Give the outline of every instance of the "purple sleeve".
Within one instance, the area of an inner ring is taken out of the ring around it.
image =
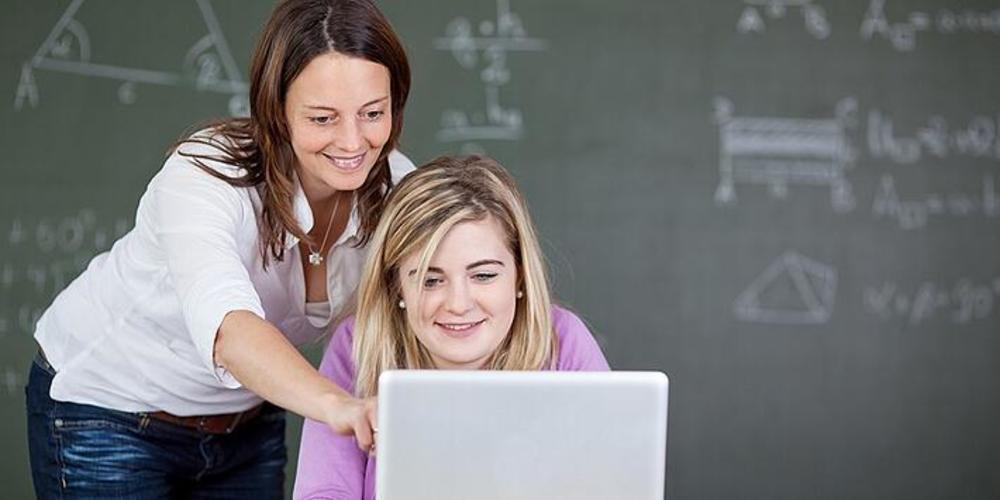
[[[306,419],[303,426],[293,495],[294,499],[362,500],[368,478],[368,456],[360,450],[353,435],[337,435],[324,423]],[[343,321],[337,328],[323,356],[319,372],[349,393],[354,393],[354,367],[352,359],[352,333],[355,320],[351,317]]]
[[[610,368],[599,346],[591,333],[581,319],[571,312],[553,305],[552,318],[554,327],[559,341],[556,371],[609,371]]]

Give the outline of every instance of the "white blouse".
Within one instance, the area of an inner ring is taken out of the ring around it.
[[[95,257],[84,272],[57,296],[38,322],[34,336],[57,372],[50,392],[52,399],[99,406],[128,412],[163,411],[182,416],[226,413],[246,410],[262,401],[212,360],[216,332],[226,314],[235,310],[249,310],[278,327],[296,346],[323,335],[329,326],[310,323],[305,308],[305,284],[297,237],[287,234],[283,261],[270,260],[267,269],[262,269],[258,229],[261,201],[256,188],[238,188],[205,173],[175,152],[151,181],[139,202],[134,228],[114,244],[111,250]],[[349,314],[367,250],[354,247],[360,223],[355,205],[344,232],[326,255],[330,320]],[[294,199],[295,217],[306,232],[313,226],[312,213],[298,183]],[[388,157],[394,183],[414,168],[412,162],[395,150]],[[238,176],[242,171],[225,163],[205,161],[207,165],[226,175]],[[184,144],[183,151],[217,156],[220,152],[205,145]]]

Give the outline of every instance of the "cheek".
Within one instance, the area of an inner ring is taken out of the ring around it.
[[[385,145],[389,138],[391,131],[392,124],[391,120],[384,120],[384,121],[374,124],[367,130],[367,135],[369,143],[376,147],[381,147]]]
[[[495,296],[494,303],[498,314],[513,316],[517,306],[517,300],[516,296],[517,288],[517,283],[513,278],[508,281],[505,281],[501,287],[495,292]]]
[[[512,323],[516,312],[517,302],[514,296],[509,296],[502,306],[502,313],[507,322]],[[508,329],[510,326],[508,323]]]
[[[296,132],[292,132],[292,142],[293,148],[297,154],[307,154],[322,150],[324,146],[325,142],[321,134],[312,131],[304,130],[300,130]]]
[[[431,294],[425,292],[421,298],[417,291],[408,286],[402,286],[400,297],[405,304],[404,316],[412,329],[417,330],[425,323],[429,315],[433,313],[431,305],[432,299]],[[421,300],[418,303],[418,296]]]
[[[498,329],[498,333],[505,335],[511,328],[516,311],[517,303],[513,291],[503,290],[493,294],[488,298],[480,302],[481,307],[487,310],[496,323]]]
[[[300,122],[288,122],[288,129],[290,142],[294,151],[298,154],[311,153],[323,149],[326,142],[324,131],[313,125]]]
[[[433,322],[434,316],[438,309],[440,302],[439,298],[432,292],[425,292],[419,305],[418,314],[416,314],[414,320],[423,322],[424,326],[428,326]]]

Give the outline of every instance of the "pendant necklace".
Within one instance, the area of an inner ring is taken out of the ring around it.
[[[331,213],[327,228],[325,233],[319,250],[314,249],[312,245],[308,243],[307,244],[309,251],[308,261],[311,266],[319,266],[324,262],[324,257],[321,253],[325,247],[329,233],[338,210],[341,198],[338,192],[338,196],[333,209]]]

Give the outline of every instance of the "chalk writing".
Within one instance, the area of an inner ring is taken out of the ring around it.
[[[878,285],[865,287],[863,295],[864,306],[870,312],[884,320],[903,318],[913,325],[917,325],[933,319],[941,315],[946,315],[953,323],[964,324],[988,318],[993,314],[995,301],[1000,294],[1000,277],[985,283],[976,283],[964,277],[951,286],[944,286],[928,281],[922,283],[913,290],[905,290],[901,285],[891,282],[884,282]]]
[[[488,140],[514,141],[519,139],[523,132],[523,113],[516,107],[506,107],[501,104],[500,89],[513,78],[507,62],[509,52],[542,51],[547,48],[547,42],[541,39],[528,37],[519,15],[510,10],[509,0],[497,0],[497,14],[495,20],[482,21],[475,27],[467,18],[457,17],[447,25],[445,36],[434,40],[434,49],[449,51],[463,69],[472,70],[482,65],[479,75],[485,99],[485,111],[468,112],[458,109],[447,109],[442,112],[440,128],[436,138],[443,142],[454,142]],[[471,150],[482,150],[480,146],[474,145]]]
[[[120,82],[118,92],[119,101],[130,105],[137,101],[137,84],[172,86],[193,84],[195,90],[229,94],[229,112],[236,116],[245,116],[249,108],[247,95],[248,85],[244,82],[232,56],[217,18],[208,0],[194,0],[208,32],[188,50],[179,70],[166,71],[99,63],[92,60],[90,31],[74,17],[86,0],[74,0],[62,15],[31,59],[22,65],[14,103],[15,110],[21,110],[25,105],[36,107],[39,103],[39,92],[34,72],[43,71],[108,79]]]
[[[919,11],[912,11],[902,16],[901,20],[890,21],[886,13],[886,0],[871,0],[869,7],[864,16],[860,29],[860,35],[865,41],[878,37],[888,40],[895,50],[903,52],[915,50],[919,33],[930,32],[945,35],[960,33],[1000,35],[1000,9],[985,11],[941,9],[934,13]]]
[[[0,222],[0,244],[3,244],[0,265],[0,294],[15,299],[4,301],[0,310],[0,336],[15,332],[31,333],[41,313],[55,295],[69,284],[86,266],[94,255],[108,249],[113,242],[128,232],[131,226],[128,219],[121,217],[110,220],[101,220],[96,210],[87,208],[65,217],[19,217],[6,223]]]
[[[26,377],[13,367],[7,365],[3,370],[2,377],[0,377],[0,388],[5,396],[23,396],[26,383]]]
[[[983,115],[975,115],[964,126],[952,127],[942,116],[932,116],[908,136],[898,135],[893,118],[886,113],[877,109],[868,112],[867,140],[869,152],[873,158],[884,158],[900,164],[912,164],[927,156],[935,158],[946,158],[952,156],[962,156],[976,158],[1000,159],[1000,112],[994,117]]]
[[[805,29],[809,34],[818,39],[825,39],[831,35],[831,26],[822,7],[816,4],[811,0],[744,0],[745,6],[737,23],[737,31],[742,34],[757,33],[763,33],[766,29],[766,24],[761,11],[770,19],[780,19],[785,17],[787,11],[791,8],[799,8],[802,14]]]
[[[934,193],[907,200],[900,199],[893,176],[884,175],[874,196],[872,210],[876,218],[885,217],[895,220],[901,228],[906,230],[919,229],[926,226],[931,216],[946,216],[959,217],[982,216],[992,218],[1000,218],[1000,195],[997,191],[992,174],[983,176],[980,194],[950,193],[946,194]]]
[[[788,251],[773,261],[735,300],[733,311],[737,318],[744,321],[777,324],[820,324],[828,321],[833,311],[837,280],[836,270],[830,266],[810,259],[794,251]]]
[[[81,252],[91,253],[106,250],[112,242],[126,233],[132,227],[128,218],[120,217],[110,222],[98,221],[97,211],[90,209],[81,209],[75,214],[60,218],[44,218],[27,221],[21,218],[17,218],[10,222],[6,232],[7,246],[11,248],[23,245],[30,245],[32,250],[38,250],[45,254],[57,253],[70,254]]]
[[[730,205],[736,202],[735,183],[765,184],[774,198],[786,198],[789,184],[830,186],[831,192],[831,205],[835,211],[846,212],[852,210],[855,202],[850,185],[846,178],[846,170],[851,167],[856,156],[848,141],[846,129],[853,125],[857,104],[853,98],[844,99],[837,105],[836,118],[824,119],[769,117],[733,117],[733,103],[721,97],[715,100],[715,120],[719,127],[719,165],[720,181],[715,193],[715,202],[719,205]]]

